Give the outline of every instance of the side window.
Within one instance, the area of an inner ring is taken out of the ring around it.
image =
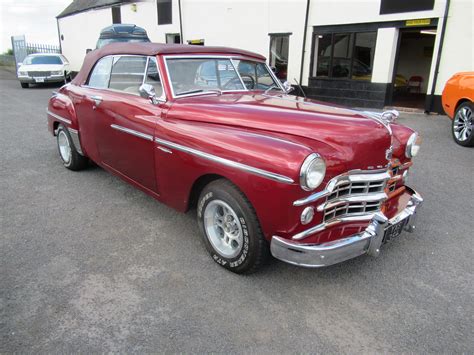
[[[146,64],[146,57],[142,56],[118,56],[113,59],[109,88],[139,95],[139,88],[143,81]]]
[[[148,64],[148,66],[145,79],[145,83],[152,85],[154,87],[156,95],[159,98],[163,96],[163,91],[161,79],[158,71],[156,59],[155,57],[150,57]]]
[[[107,88],[109,83],[112,63],[112,57],[103,58],[97,62],[89,78],[88,85],[95,88]]]

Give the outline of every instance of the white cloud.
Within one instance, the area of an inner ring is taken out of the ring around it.
[[[2,53],[11,47],[11,36],[25,34],[27,42],[32,42],[58,45],[56,16],[73,1],[71,0],[0,0],[0,53]]]

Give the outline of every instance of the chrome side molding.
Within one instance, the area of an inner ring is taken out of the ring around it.
[[[158,138],[155,138],[155,142],[170,148],[174,149],[190,154],[230,167],[245,171],[252,174],[260,176],[282,183],[291,184],[295,181],[289,177],[257,168],[241,163],[207,153],[169,141]]]
[[[71,120],[67,119],[52,112],[47,109],[46,108],[46,113],[51,116],[60,121],[69,125],[71,124]]]
[[[111,128],[115,129],[122,132],[127,133],[134,136],[150,141],[153,141],[153,136],[134,130],[124,127],[115,124],[111,124]]]

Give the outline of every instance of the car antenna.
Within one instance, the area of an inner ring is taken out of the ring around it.
[[[294,78],[294,80],[296,83],[301,93],[303,94],[304,98],[307,98],[305,93],[302,87],[296,78]]]

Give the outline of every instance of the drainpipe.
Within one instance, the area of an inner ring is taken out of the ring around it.
[[[429,104],[427,108],[425,105],[425,113],[428,113],[432,111],[433,107],[434,100],[434,96],[438,75],[444,39],[448,16],[450,3],[450,0],[446,0],[445,9],[443,19],[443,24],[441,30],[439,47],[437,53],[437,58],[435,67],[434,76],[431,88],[430,95]]]
[[[303,75],[304,63],[306,42],[309,13],[310,5],[310,0],[307,0],[306,12],[305,16],[304,31],[303,39],[302,52],[301,59],[300,78],[299,83],[301,84],[303,81]]]
[[[182,15],[181,0],[178,0],[179,14],[180,30],[180,43],[183,44],[183,37],[182,20]]]

